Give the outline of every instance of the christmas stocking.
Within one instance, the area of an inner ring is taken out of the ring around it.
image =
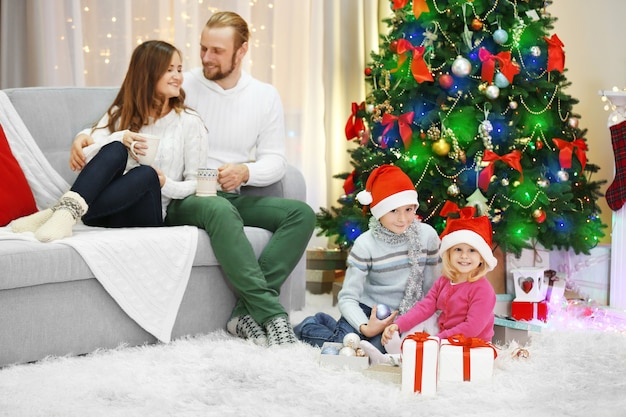
[[[614,211],[620,210],[626,201],[626,120],[620,123],[610,126],[611,138],[614,154],[616,171],[614,180],[608,188],[605,197],[610,208]]]

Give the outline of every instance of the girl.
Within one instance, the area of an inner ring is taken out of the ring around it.
[[[200,117],[184,105],[184,93],[182,89],[182,55],[173,45],[162,41],[147,41],[138,46],[133,52],[127,73],[117,96],[107,112],[93,129],[86,129],[77,135],[71,150],[70,168],[81,171],[70,190],[64,194],[55,206],[13,221],[11,227],[13,232],[33,231],[38,241],[47,242],[71,236],[73,225],[80,219],[89,226],[114,227],[162,226],[167,207],[171,199],[181,199],[195,192],[197,170],[201,163],[201,156],[206,156],[208,133]],[[147,147],[140,133],[156,135],[161,139],[153,167],[138,164],[136,157],[128,153],[132,145],[137,154],[144,155]]]
[[[376,304],[382,304],[404,313],[427,292],[441,271],[438,257],[439,239],[434,229],[416,218],[415,212],[418,206],[417,193],[410,178],[396,166],[382,165],[371,172],[366,184],[366,190],[357,195],[358,202],[369,206],[372,214],[368,230],[356,239],[347,260],[348,266],[342,288],[338,295],[338,306],[342,316],[339,321],[324,313],[319,313],[306,319],[293,329],[299,339],[315,346],[322,346],[324,342],[341,342],[347,333],[357,333],[362,340],[361,345],[367,352],[374,350],[378,352],[384,351],[381,342],[381,332],[391,323],[399,312],[395,310],[389,317],[381,319],[377,318]]]
[[[474,218],[475,207],[466,207],[460,210],[459,218],[448,218],[447,225],[441,235],[440,255],[443,263],[443,274],[434,284],[426,296],[405,314],[400,316],[383,331],[383,344],[388,344],[397,333],[405,333],[440,309],[438,320],[439,331],[436,335],[441,338],[462,334],[467,337],[477,337],[490,342],[493,336],[494,316],[493,312],[496,300],[495,292],[490,283],[484,276],[497,265],[497,260],[493,255],[491,247],[492,237],[491,223],[486,216]],[[444,216],[458,210],[454,203],[448,201],[440,213]],[[389,353],[400,353],[399,351],[393,352],[387,347]]]

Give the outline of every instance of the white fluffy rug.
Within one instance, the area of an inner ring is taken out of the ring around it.
[[[613,331],[559,329],[539,332],[526,347],[530,354],[527,359],[514,358],[515,346],[505,346],[499,352],[492,381],[485,383],[440,383],[437,395],[432,397],[402,393],[396,384],[377,380],[360,372],[322,368],[318,364],[319,349],[304,345],[288,347],[262,348],[231,337],[224,332],[157,345],[98,352],[79,358],[53,358],[34,364],[10,367],[0,370],[0,416],[91,416],[152,416],[372,416],[507,416],[595,416],[626,416],[626,333]],[[330,295],[313,296],[307,293],[307,310],[291,314],[294,324],[309,314],[322,310],[336,312],[330,305]]]

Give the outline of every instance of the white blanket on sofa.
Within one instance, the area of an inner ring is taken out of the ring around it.
[[[8,227],[0,228],[0,240],[22,239],[31,240],[43,245],[62,244],[71,246],[81,255],[98,280],[125,312],[143,328],[163,342],[171,341],[171,333],[189,278],[197,247],[198,229],[192,226],[153,228],[105,229],[78,225],[74,229],[74,236],[51,243],[39,243],[32,233],[13,234]],[[0,90],[0,121],[5,131],[10,147],[26,176],[39,208],[51,207],[63,193],[69,189],[69,185],[50,165],[4,92]]]

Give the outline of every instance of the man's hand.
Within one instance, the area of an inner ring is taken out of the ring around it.
[[[93,139],[89,135],[85,134],[79,134],[74,140],[72,144],[70,152],[69,165],[72,171],[80,171],[85,166],[86,160],[85,156],[82,149],[94,143]]]
[[[218,168],[218,182],[220,185],[222,190],[227,192],[236,189],[244,183],[248,181],[249,175],[248,167],[243,164],[232,164],[228,163]]]

